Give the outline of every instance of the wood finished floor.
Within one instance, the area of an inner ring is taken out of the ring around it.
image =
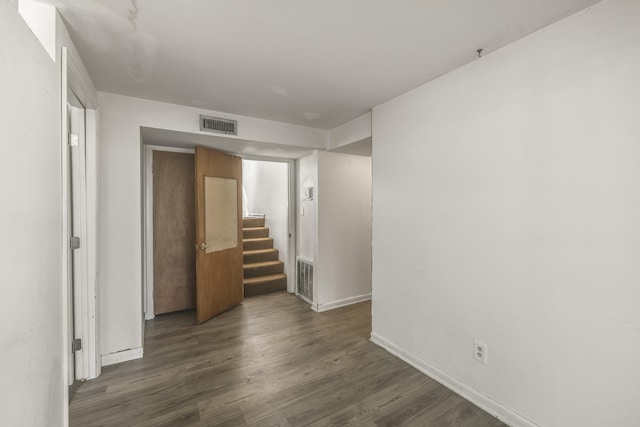
[[[286,292],[247,298],[242,305],[202,325],[195,325],[195,313],[191,311],[162,315],[146,323],[145,358],[103,368],[101,377],[81,385],[70,406],[70,426],[248,426],[453,426],[496,427],[504,424],[369,341],[371,328],[370,303],[362,303],[323,313],[315,313],[304,303]]]

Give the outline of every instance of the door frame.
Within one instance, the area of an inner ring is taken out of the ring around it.
[[[63,375],[66,384],[69,373],[69,356],[68,351],[71,344],[71,330],[66,318],[70,310],[74,310],[75,323],[79,330],[74,334],[82,339],[82,347],[75,374],[75,380],[85,380],[95,378],[101,374],[99,343],[97,297],[97,263],[98,181],[98,101],[92,85],[85,75],[81,60],[75,55],[74,51],[62,46],[61,53],[61,158],[62,236],[61,246],[62,260],[62,312],[65,318],[62,324],[63,354]],[[79,182],[80,194],[74,196],[74,201],[78,207],[79,218],[75,219],[79,224],[80,249],[75,250],[80,264],[78,277],[74,277],[73,269],[70,269],[69,240],[70,232],[68,219],[71,214],[69,207],[70,196],[69,177],[71,165],[69,161],[67,95],[70,89],[85,107],[85,133],[84,144],[79,145]],[[77,291],[75,307],[69,307],[68,302],[69,294],[68,290],[72,279],[76,282],[74,287]],[[65,403],[69,401],[68,388],[64,388]]]
[[[153,235],[153,173],[152,169],[153,163],[153,151],[162,151],[169,152],[195,154],[195,149],[150,145],[144,144],[144,150],[143,175],[144,179],[143,188],[143,252],[143,316],[144,320],[150,320],[155,317],[154,308],[154,278]],[[143,327],[143,344],[144,342],[144,325]]]
[[[143,303],[142,312],[144,320],[152,320],[155,316],[153,294],[154,289],[153,272],[153,188],[152,155],[153,150],[183,153],[191,153],[195,155],[195,149],[147,144],[143,144],[143,185],[142,205],[143,209],[142,239],[143,253],[142,262],[143,282]],[[289,236],[288,243],[287,292],[295,294],[295,277],[296,231],[295,198],[296,194],[295,171],[295,159],[247,155],[236,153],[228,153],[238,156],[243,159],[284,163],[288,164],[289,183],[288,188],[288,220]],[[143,344],[144,342],[144,325],[143,327]],[[215,147],[207,147],[215,149]]]
[[[284,163],[288,164],[288,254],[286,274],[287,274],[287,292],[296,295],[296,243],[297,239],[296,230],[296,159],[260,156],[248,155],[242,155],[242,159],[251,160],[273,162]]]

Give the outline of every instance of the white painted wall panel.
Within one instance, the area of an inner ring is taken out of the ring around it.
[[[374,205],[373,333],[475,391],[486,402],[492,402],[541,426],[575,426],[636,425],[640,416],[640,363],[640,286],[640,143],[640,79],[640,3],[629,0],[606,0],[376,108],[373,112]],[[484,365],[472,360],[472,344],[474,337],[488,344],[489,364]]]
[[[0,279],[2,294],[0,301],[0,379],[0,411],[3,425],[48,426],[64,426],[64,390],[67,382],[63,375],[63,308],[61,260],[62,231],[61,200],[60,93],[59,67],[51,59],[9,1],[0,1],[0,94],[0,123],[3,153],[0,157],[2,208],[0,212]]]
[[[318,297],[319,308],[336,306],[368,298],[371,293],[372,270],[371,261],[371,188],[372,182],[371,157],[327,152],[318,152],[318,259],[317,263]]]
[[[360,141],[371,138],[372,113],[369,112],[338,127],[329,131],[328,144],[329,150],[331,150]]]
[[[303,193],[303,188],[308,187],[312,187],[314,192],[317,191],[317,185],[318,173],[317,162],[318,154],[316,150],[312,155],[306,156],[297,161],[297,194],[296,199],[298,204],[297,211],[297,237],[298,241],[297,248],[297,255],[313,262],[316,258],[317,242],[317,204],[315,196],[313,200],[304,200]],[[314,299],[316,294],[314,292]]]

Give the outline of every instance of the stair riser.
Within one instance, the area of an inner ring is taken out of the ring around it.
[[[248,264],[261,262],[274,261],[278,260],[279,256],[279,252],[276,250],[265,253],[253,254],[243,254],[243,263]]]
[[[247,228],[243,229],[243,239],[261,238],[268,237],[269,237],[269,229],[267,228]]]
[[[243,244],[243,250],[247,251],[249,250],[268,249],[273,247],[273,240],[274,239],[270,238],[268,239],[257,241],[244,241]]]
[[[244,285],[244,296],[247,297],[269,293],[273,292],[282,291],[287,289],[287,285],[286,278],[281,278],[261,283],[248,285]]]
[[[279,274],[283,273],[283,263],[277,263],[279,264],[249,268],[244,268],[244,278],[249,278],[262,276],[275,274]]]
[[[243,218],[243,228],[258,227],[264,227],[265,222],[265,218]]]

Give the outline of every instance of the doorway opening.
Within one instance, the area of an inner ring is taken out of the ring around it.
[[[64,350],[62,354],[63,375],[67,383],[63,393],[66,402],[70,402],[78,385],[83,381],[99,377],[101,369],[98,330],[97,291],[98,182],[98,104],[97,95],[80,60],[63,45],[61,52],[62,71],[61,80],[62,87],[60,108],[62,137],[60,146],[62,179],[61,185],[62,213],[61,271],[62,279],[62,313],[66,318],[62,323],[62,340]],[[69,405],[63,406],[64,417],[68,417]]]
[[[64,391],[65,401],[70,401],[79,382],[99,377],[101,369],[98,330],[97,294],[98,151],[98,103],[96,94],[78,58],[66,48],[62,47],[61,55],[62,69],[61,115],[62,121],[61,159],[62,179],[61,191],[62,201],[62,275],[63,291],[62,312],[66,318],[62,325],[62,338],[64,351],[62,356],[64,376],[68,381]],[[68,416],[68,405],[63,409]]]
[[[289,167],[289,163],[260,160],[243,159],[243,217],[245,218],[243,228],[244,250],[244,296],[254,296],[280,290],[287,290],[293,293],[293,277],[286,274],[289,269]]]
[[[146,320],[154,319],[155,315],[196,308],[198,293],[196,289],[197,280],[196,258],[210,247],[196,233],[195,211],[197,203],[194,199],[195,158],[193,149],[150,145],[144,146],[144,188],[145,196],[144,231],[144,316]],[[265,271],[273,283],[274,276],[295,277],[288,272],[292,265],[290,258],[295,252],[292,235],[294,216],[291,211],[295,206],[289,199],[295,194],[291,190],[294,160],[265,158],[242,159],[242,185],[239,196],[242,200],[241,215],[250,219],[242,222],[250,225],[253,220],[264,221],[259,227],[248,227],[240,224],[240,249],[250,250],[252,245],[264,245],[271,241],[278,255],[275,260],[257,262],[243,268],[243,280],[256,283],[259,274]],[[254,294],[244,282],[244,296],[250,296]],[[285,282],[283,289],[293,292],[294,284]],[[261,228],[251,230],[246,237],[244,228]],[[265,229],[271,235],[262,238]],[[267,248],[254,250],[268,252]]]

